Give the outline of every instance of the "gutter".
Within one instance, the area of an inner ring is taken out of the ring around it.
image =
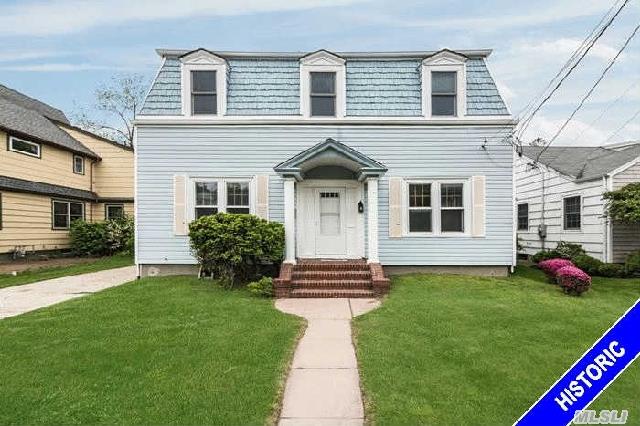
[[[327,126],[338,125],[362,125],[375,126],[398,125],[443,126],[479,125],[486,126],[511,126],[517,124],[517,120],[511,117],[486,119],[488,118],[445,120],[427,120],[423,118],[394,118],[390,119],[368,118],[322,119],[310,119],[301,117],[279,118],[265,118],[247,119],[229,118],[205,119],[176,116],[139,116],[134,121],[134,126],[147,125],[260,125],[323,125]]]

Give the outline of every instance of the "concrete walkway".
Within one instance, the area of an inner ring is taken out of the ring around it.
[[[136,278],[136,266],[127,266],[127,267],[112,269],[79,275],[63,277],[22,285],[0,289],[0,319],[19,315],[27,312],[100,291],[107,288],[123,284]]]
[[[362,425],[364,421],[364,413],[356,357],[351,336],[351,319],[378,307],[381,303],[374,299],[293,299],[277,299],[276,306],[279,310],[307,318],[308,327],[295,352],[292,366],[286,384],[279,426],[306,425]]]

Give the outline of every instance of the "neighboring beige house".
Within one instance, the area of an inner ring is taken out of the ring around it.
[[[133,150],[117,143],[72,126],[63,112],[48,105],[4,86],[0,85],[0,138],[6,142],[5,149],[0,150],[0,255],[16,252],[58,250],[69,246],[68,231],[70,223],[77,218],[92,222],[125,215],[133,215],[134,196],[133,183]]]

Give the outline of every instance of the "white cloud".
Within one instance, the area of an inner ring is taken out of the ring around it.
[[[553,145],[596,146],[602,144],[608,135],[608,133],[602,130],[580,120],[573,120],[553,143]],[[543,116],[536,116],[532,121],[522,139],[527,143],[536,138],[540,137],[546,140],[550,140],[564,122],[564,119],[554,119]]]
[[[361,2],[362,0],[196,0],[185,1],[165,0],[97,0],[93,1],[77,0],[55,0],[48,3],[32,1],[10,6],[0,6],[0,35],[8,36],[27,35],[51,35],[77,32],[98,26],[117,25],[125,22],[176,19],[197,16],[224,16],[279,11],[302,10],[320,7],[341,6]]]

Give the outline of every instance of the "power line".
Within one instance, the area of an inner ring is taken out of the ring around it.
[[[569,58],[560,69],[547,84],[544,89],[531,99],[531,101],[519,112],[518,117],[526,114],[529,109],[532,108],[536,100],[542,97],[552,85],[555,80],[560,76],[575,59],[595,33],[598,28],[604,23],[606,19],[616,7],[621,0],[616,0],[610,8],[582,42],[574,51]]]
[[[587,128],[592,126],[596,123],[614,106],[630,92],[640,81],[640,80],[636,80],[624,90],[622,94],[608,104],[594,120],[590,121],[586,127],[571,141],[574,142],[580,138],[586,132]]]
[[[608,137],[603,144],[604,145],[605,145],[614,137],[621,131],[637,117],[640,115],[640,110],[637,110],[634,115],[629,119],[621,126]]]
[[[612,68],[618,58],[626,48],[631,41],[636,35],[640,28],[640,24],[635,27],[633,31],[616,54],[605,68],[601,74],[588,91],[577,106],[554,135],[538,154],[535,161],[538,161],[540,157],[546,150],[557,138],[564,130],[584,104],[595,90],[611,68]]]
[[[535,115],[562,85],[565,81],[577,67],[595,44],[612,24],[630,0],[625,0],[623,4],[618,9],[616,12],[596,34],[594,38],[588,42],[587,46],[583,52],[581,52],[576,62],[570,66],[567,72],[562,76],[558,82],[553,88],[538,105],[524,122],[523,126],[518,134],[522,135],[529,125]]]

